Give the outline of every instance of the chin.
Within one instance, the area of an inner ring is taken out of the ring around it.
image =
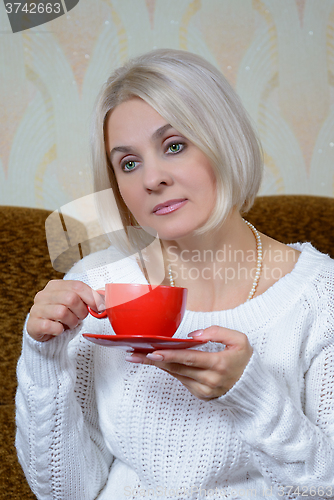
[[[175,228],[173,231],[172,229],[158,230],[158,235],[161,240],[171,241],[178,240],[188,237],[190,237],[194,235],[195,230],[199,228],[199,226],[195,226],[197,227],[181,228]]]

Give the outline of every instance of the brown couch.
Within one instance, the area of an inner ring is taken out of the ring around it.
[[[1,292],[0,309],[1,341],[0,352],[0,364],[3,383],[1,387],[0,400],[1,443],[0,452],[0,499],[30,500],[36,498],[31,492],[17,461],[14,445],[15,430],[14,411],[14,401],[16,386],[16,377],[15,372],[17,360],[20,355],[22,328],[26,315],[32,304],[35,293],[44,287],[50,279],[58,279],[63,276],[51,266],[45,238],[44,222],[50,212],[45,210],[17,207],[0,207],[0,223],[1,227],[0,238],[1,251],[0,258],[0,288]],[[260,231],[285,243],[300,241],[311,241],[315,247],[334,258],[334,198],[326,198],[322,197],[285,195],[286,196],[259,197],[247,217]]]

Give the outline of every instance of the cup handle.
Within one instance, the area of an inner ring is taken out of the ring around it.
[[[88,310],[90,314],[94,317],[98,319],[102,319],[107,317],[107,311],[105,310],[99,313],[99,312],[94,311],[91,307],[87,305]],[[97,290],[98,293],[102,295],[105,295],[105,290]]]

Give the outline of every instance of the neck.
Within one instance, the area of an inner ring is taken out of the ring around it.
[[[171,286],[187,287],[192,297],[197,297],[200,302],[203,296],[210,297],[211,304],[215,302],[218,297],[240,295],[249,300],[255,295],[261,272],[262,258],[261,241],[257,242],[258,232],[250,225],[246,224],[238,212],[234,211],[229,216],[219,230],[211,234],[185,240],[172,242],[164,242],[165,260],[168,264],[169,282]]]
[[[255,252],[256,246],[254,236],[237,211],[233,210],[221,226],[214,231],[200,235],[195,236],[191,235],[174,241],[162,241],[165,257],[168,262],[181,262],[185,265],[195,265],[198,267],[205,267],[215,262],[224,263],[230,266],[236,259],[242,259],[242,254],[250,250]]]

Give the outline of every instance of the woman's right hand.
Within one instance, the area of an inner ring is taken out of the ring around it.
[[[74,329],[88,314],[87,304],[96,311],[104,304],[104,298],[99,294],[84,283],[79,281],[61,280],[52,280],[46,285],[44,289],[36,294],[27,324],[27,333],[34,339],[42,342],[47,341],[54,337],[62,334],[65,329]]]

